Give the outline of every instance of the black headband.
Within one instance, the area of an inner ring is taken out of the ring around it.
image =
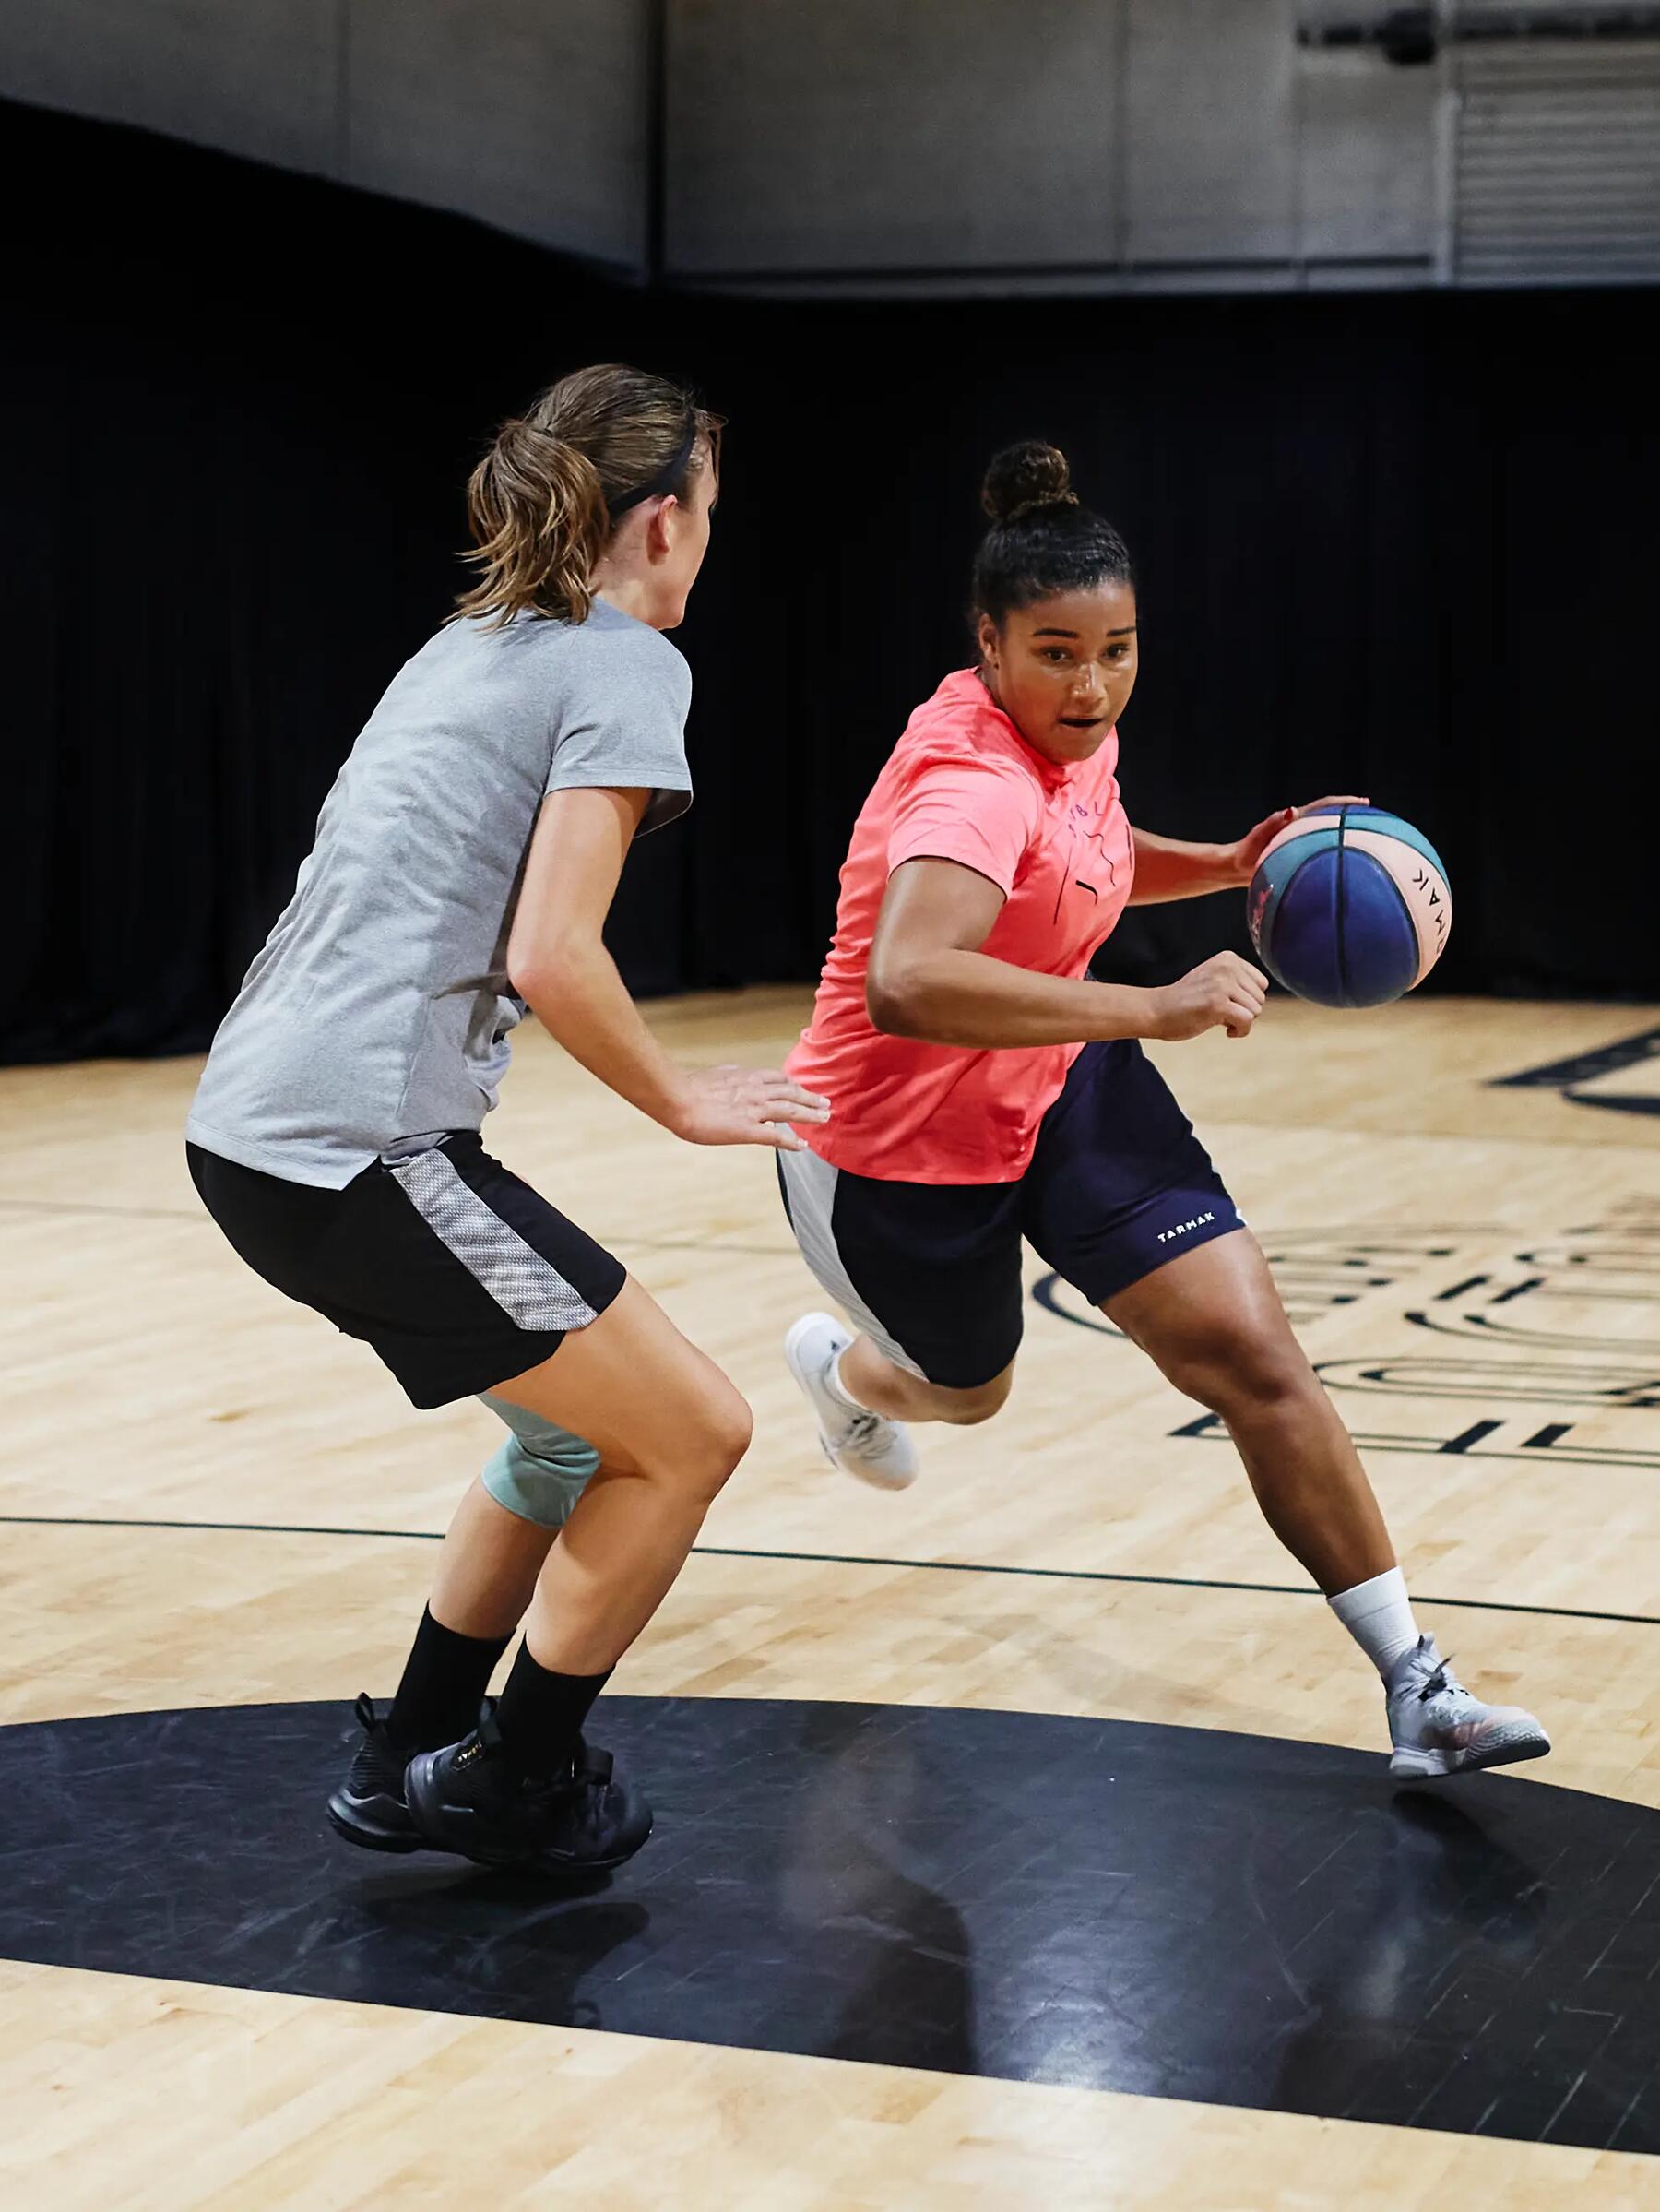
[[[674,493],[683,478],[697,441],[700,425],[694,411],[682,441],[670,460],[648,482],[620,494],[607,500],[608,512],[613,524],[622,514],[648,499]]]

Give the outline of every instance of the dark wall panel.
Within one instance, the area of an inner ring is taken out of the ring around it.
[[[462,482],[485,434],[544,380],[587,359],[623,356],[694,377],[731,421],[717,541],[681,640],[696,672],[694,814],[632,860],[613,932],[625,969],[642,991],[811,976],[824,949],[848,823],[909,708],[966,650],[961,612],[981,463],[995,444],[1036,430],[1068,446],[1084,489],[1125,529],[1143,568],[1144,676],[1122,734],[1132,815],[1174,834],[1230,836],[1282,801],[1359,789],[1418,819],[1444,849],[1458,900],[1455,938],[1433,988],[1660,995],[1660,935],[1646,828],[1656,800],[1650,648],[1660,457],[1637,341],[1642,292],[900,305],[768,303],[617,290],[477,227],[112,128],[0,107],[0,182],[28,221],[10,256],[0,386],[8,432],[0,579],[15,809],[0,1052],[14,1060],[200,1046],[290,886],[324,792],[378,690],[444,615],[456,584]],[[1132,913],[1109,949],[1114,972],[1150,980],[1238,938],[1239,900]]]

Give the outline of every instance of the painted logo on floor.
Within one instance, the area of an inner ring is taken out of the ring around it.
[[[1604,1219],[1527,1239],[1496,1229],[1264,1232],[1263,1244],[1294,1325],[1302,1330],[1339,1310],[1392,1306],[1399,1340],[1388,1351],[1314,1362],[1328,1389],[1361,1401],[1343,1410],[1361,1448],[1660,1469],[1660,1202],[1636,1196]],[[1034,1287],[1036,1302],[1056,1316],[1123,1342],[1119,1333],[1053,1275]],[[1172,1432],[1178,1437],[1227,1437],[1217,1417],[1202,1413]]]

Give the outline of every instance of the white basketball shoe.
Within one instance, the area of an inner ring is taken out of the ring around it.
[[[1417,1645],[1397,1659],[1386,1683],[1386,1707],[1393,1745],[1390,1772],[1398,1777],[1425,1778],[1498,1766],[1546,1755],[1551,1742],[1537,1718],[1520,1707],[1485,1705],[1459,1683],[1438,1651],[1432,1636],[1421,1635]]]
[[[919,1460],[907,1426],[853,1404],[832,1384],[831,1371],[836,1358],[854,1339],[829,1314],[810,1313],[796,1322],[785,1339],[785,1354],[791,1372],[808,1399],[817,1421],[821,1445],[831,1463],[872,1486],[890,1491],[905,1489],[915,1480]]]

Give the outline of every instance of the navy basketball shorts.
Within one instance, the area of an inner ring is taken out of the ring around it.
[[[204,1204],[240,1256],[269,1284],[373,1347],[417,1408],[429,1409],[488,1391],[548,1359],[569,1332],[587,1326],[615,1300],[627,1278],[623,1265],[484,1150],[476,1132],[453,1132],[430,1149],[370,1165],[339,1191],[291,1183],[233,1162],[190,1144],[189,1169]]]
[[[1091,1043],[1073,1061],[1065,1086],[1044,1117],[1031,1162],[1019,1182],[965,1185],[882,1181],[838,1170],[810,1152],[779,1154],[778,1171],[786,1209],[803,1257],[823,1288],[895,1364],[944,1388],[977,1389],[1001,1374],[1015,1357],[1023,1333],[1022,1239],[1091,1304],[1102,1303],[1184,1252],[1244,1226],[1242,1217],[1164,1080],[1134,1040]]]

